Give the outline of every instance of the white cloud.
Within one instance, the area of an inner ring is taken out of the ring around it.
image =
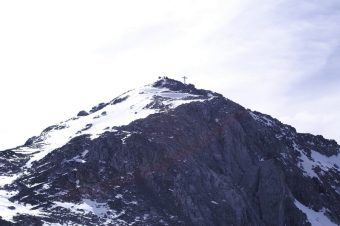
[[[236,0],[214,0],[210,1],[196,0],[155,0],[99,1],[73,0],[52,2],[36,1],[0,1],[0,77],[0,103],[2,107],[0,115],[0,148],[7,148],[23,142],[29,137],[38,133],[45,127],[74,115],[80,110],[110,99],[127,90],[152,81],[160,75],[165,74],[177,78],[185,74],[199,87],[215,90],[245,106],[268,113],[296,126],[300,131],[320,133],[340,140],[340,134],[335,128],[340,126],[336,116],[340,114],[340,108],[336,107],[340,93],[335,89],[339,83],[336,61],[340,55],[337,51],[339,44],[340,5],[337,0],[314,1]],[[320,84],[321,88],[317,89],[315,84]]]

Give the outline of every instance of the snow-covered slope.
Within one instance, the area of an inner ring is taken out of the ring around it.
[[[110,102],[93,107],[89,113],[83,111],[78,114],[78,116],[48,128],[43,131],[38,137],[34,137],[29,141],[30,145],[17,148],[13,151],[17,153],[28,154],[32,155],[31,156],[25,167],[30,167],[33,162],[41,159],[52,151],[64,145],[74,138],[81,135],[88,134],[93,139],[108,131],[113,131],[115,127],[129,124],[135,120],[145,118],[149,115],[169,110],[175,108],[180,105],[196,101],[203,101],[208,100],[214,97],[213,93],[207,91],[206,95],[200,95],[188,93],[188,90],[172,90],[166,87],[175,87],[182,84],[176,81],[168,79],[163,79],[155,83],[129,91],[121,95]]]
[[[106,132],[114,132],[116,127],[126,125],[138,119],[142,119],[152,114],[164,112],[190,102],[210,100],[215,97],[213,92],[200,90],[198,94],[196,89],[191,85],[184,85],[177,81],[170,79],[161,79],[156,82],[136,89],[131,90],[119,96],[107,103],[102,103],[94,107],[89,112],[83,111],[79,112],[77,116],[47,128],[39,135],[31,138],[23,145],[11,150],[15,155],[20,155],[22,159],[28,159],[18,172],[13,172],[9,171],[0,176],[0,215],[4,220],[13,221],[13,217],[19,214],[28,214],[34,216],[43,216],[49,214],[45,211],[41,210],[35,206],[23,204],[11,201],[11,197],[16,195],[18,191],[4,189],[16,179],[27,175],[33,163],[40,160],[53,151],[65,145],[72,139],[82,135],[87,135],[92,139],[97,138]],[[83,211],[97,213],[99,209],[103,209],[103,205],[99,205],[95,202],[85,199],[83,203],[77,205],[73,203],[54,202],[54,206],[67,207],[79,213]],[[87,153],[86,151],[79,156],[75,157],[69,161],[84,163],[83,159]],[[8,158],[8,162],[16,161],[17,158]],[[44,184],[47,188],[50,185]]]

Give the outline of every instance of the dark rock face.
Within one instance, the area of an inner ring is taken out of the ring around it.
[[[164,113],[153,114],[144,119],[137,120],[126,126],[116,127],[114,131],[105,133],[98,138],[92,139],[87,135],[76,137],[64,146],[53,151],[40,161],[34,162],[28,173],[15,181],[10,187],[19,191],[12,199],[33,205],[49,212],[49,216],[18,216],[16,225],[23,225],[25,221],[32,225],[40,225],[44,223],[70,223],[84,225],[139,225],[228,226],[310,226],[306,216],[295,204],[296,200],[316,211],[327,208],[327,214],[333,222],[340,224],[340,193],[336,191],[340,188],[340,174],[336,166],[327,170],[315,168],[311,177],[300,166],[302,155],[313,158],[314,150],[320,150],[321,155],[328,156],[339,154],[339,146],[333,141],[307,134],[298,134],[295,129],[283,124],[269,116],[250,111],[223,97],[218,97],[208,101],[185,104]],[[73,203],[88,202],[95,199],[98,206],[105,206],[105,212],[95,214],[67,209],[55,203]],[[7,152],[11,157],[14,153]]]
[[[14,225],[10,222],[5,221],[0,218],[0,225],[3,226],[12,226]]]
[[[26,155],[16,153],[11,150],[0,151],[0,174],[1,176],[11,174],[15,174],[20,172],[20,168],[28,159]]]
[[[102,109],[109,104],[107,103],[101,103],[98,105],[93,107],[90,111],[90,113],[93,113],[98,111]]]
[[[85,116],[89,115],[89,113],[83,110],[81,111],[77,114],[78,117]]]
[[[127,96],[123,96],[125,97],[118,97],[114,99],[110,102],[112,105],[118,104],[124,101],[129,97]]]

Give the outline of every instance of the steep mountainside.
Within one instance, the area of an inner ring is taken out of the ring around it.
[[[216,93],[197,89],[192,85],[186,85],[171,79],[161,79],[153,84],[127,92],[108,103],[99,104],[87,112],[82,110],[76,117],[47,128],[38,136],[30,138],[24,145],[10,150],[0,151],[0,225],[126,225],[268,226],[334,226],[340,224],[340,146],[334,141],[318,136],[297,133],[293,127],[283,124],[270,116],[248,110]]]

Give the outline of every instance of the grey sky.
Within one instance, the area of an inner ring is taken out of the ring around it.
[[[75,115],[79,110],[87,109],[100,102],[108,101],[126,90],[151,82],[161,75],[178,78],[185,74],[198,87],[217,91],[246,107],[269,114],[297,128],[301,132],[310,132],[340,141],[340,75],[339,71],[340,45],[340,2],[336,0],[284,0],[208,0],[144,0],[111,1],[63,0],[56,2],[42,0],[24,1],[0,1],[0,103],[2,107],[0,113],[0,149],[9,148],[22,143],[29,137],[37,134],[46,127]]]

